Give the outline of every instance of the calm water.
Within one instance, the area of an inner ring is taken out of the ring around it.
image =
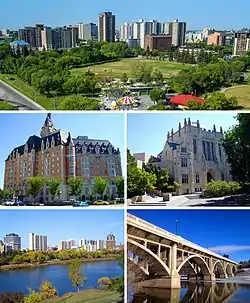
[[[12,271],[0,272],[0,292],[5,292],[9,291],[22,292],[25,294],[28,294],[28,288],[38,290],[43,281],[47,280],[51,282],[56,288],[60,296],[61,295],[70,292],[77,291],[72,286],[68,276],[68,269],[67,265],[49,265],[43,267],[32,269],[28,269],[17,271],[18,270]],[[97,287],[97,280],[102,277],[115,277],[123,274],[123,270],[119,267],[116,261],[100,261],[96,262],[90,262],[82,264],[82,270],[87,279],[86,283],[84,284],[83,289],[89,288],[93,288]]]
[[[129,302],[136,303],[170,303],[174,302],[185,303],[189,302],[196,303],[202,303],[209,302],[218,303],[222,302],[233,303],[246,303],[250,302],[250,285],[243,285],[235,283],[218,283],[208,284],[210,283],[202,284],[203,283],[197,284],[190,283],[184,282],[182,286],[181,290],[153,289],[145,288],[138,290],[135,295],[132,287],[129,287]]]

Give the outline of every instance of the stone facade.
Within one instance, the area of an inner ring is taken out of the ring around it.
[[[194,126],[190,119],[184,121],[184,127],[179,122],[179,127],[177,132],[171,131],[168,135],[162,152],[155,158],[153,160],[157,166],[166,168],[171,176],[181,185],[180,192],[182,194],[198,192],[202,191],[205,185],[212,180],[223,180],[230,181],[232,177],[229,171],[229,167],[223,147],[221,145],[221,139],[223,136],[223,131],[221,127],[218,133],[214,124],[212,131],[201,128],[199,121],[195,122],[196,126]]]
[[[109,181],[109,185],[107,194],[110,198],[113,194],[116,198],[116,188],[114,179],[122,175],[121,161],[119,148],[117,149],[107,140],[101,140],[91,139],[86,136],[79,136],[76,138],[72,138],[70,133],[55,129],[49,113],[41,130],[40,137],[34,135],[29,138],[24,145],[14,148],[5,161],[5,165],[4,188],[14,190],[16,196],[23,200],[28,200],[28,187],[27,180],[29,177],[40,176],[47,178],[62,178],[62,183],[58,199],[62,200],[66,200],[70,198],[67,193],[68,192],[67,179],[73,177],[81,177],[84,182],[82,193],[88,199],[93,189],[94,181],[94,177],[103,177]],[[48,202],[51,198],[46,187],[37,199],[41,202]]]

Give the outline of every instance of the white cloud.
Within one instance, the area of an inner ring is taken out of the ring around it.
[[[229,245],[227,246],[222,246],[210,247],[209,249],[215,252],[226,253],[230,253],[238,251],[247,251],[249,250],[250,252],[250,246],[233,245]]]
[[[111,226],[117,226],[122,225],[125,223],[122,221],[118,222],[114,222],[109,224],[109,226],[113,227]]]

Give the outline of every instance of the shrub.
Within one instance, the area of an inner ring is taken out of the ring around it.
[[[11,292],[7,292],[5,293],[0,293],[0,303],[24,303],[24,294],[22,293]]]
[[[41,285],[40,289],[40,293],[41,293],[44,300],[46,300],[53,299],[57,297],[57,292],[56,288],[54,288],[52,284],[50,283],[52,282],[46,281]]]
[[[239,193],[240,189],[241,188],[239,183],[234,181],[229,182],[223,181],[212,181],[206,185],[204,192],[205,197],[219,197],[236,194]]]

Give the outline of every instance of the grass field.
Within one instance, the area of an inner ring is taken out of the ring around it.
[[[132,77],[133,71],[135,67],[138,63],[146,62],[149,67],[150,65],[153,69],[158,68],[163,74],[164,78],[168,78],[172,75],[176,75],[181,69],[187,69],[190,65],[175,62],[163,61],[150,59],[130,58],[126,58],[128,59],[123,59],[119,61],[112,62],[81,68],[76,68],[71,70],[72,74],[80,74],[89,70],[93,72],[97,73],[101,76],[107,76],[111,72],[114,77],[120,77],[124,73],[126,73],[128,77]]]
[[[66,295],[66,298],[62,299],[58,298],[57,300],[50,302],[57,303],[108,303],[115,302],[119,301],[120,297],[118,293],[108,291],[98,290],[88,290],[68,295]]]
[[[242,106],[246,109],[250,109],[250,85],[243,85],[241,86],[237,86],[226,89],[225,93],[227,97],[235,96],[236,97],[238,101],[240,106]]]

